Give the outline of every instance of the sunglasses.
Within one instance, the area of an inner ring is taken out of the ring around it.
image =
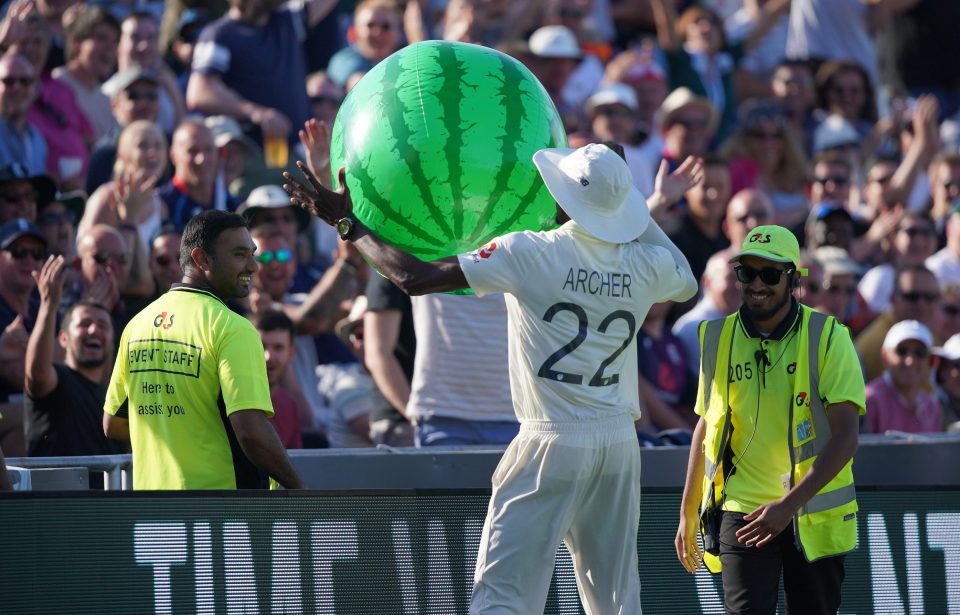
[[[368,29],[378,28],[384,31],[391,31],[393,28],[393,24],[387,21],[382,22],[372,21],[367,24]]]
[[[813,179],[814,183],[821,185],[826,185],[829,181],[838,186],[843,186],[849,184],[849,177],[841,176],[830,176],[826,177],[817,177]]]
[[[708,125],[708,120],[704,119],[674,118],[670,122],[670,126],[679,125],[687,129],[706,129]]]
[[[752,130],[748,132],[750,137],[756,140],[779,140],[783,137],[783,133],[779,131],[770,131],[756,130]]]
[[[934,230],[929,228],[913,227],[908,228],[899,229],[906,234],[911,238],[919,236],[930,236],[934,234]]]
[[[4,249],[11,255],[14,260],[20,261],[23,260],[29,256],[36,261],[42,261],[46,259],[47,255],[46,250],[42,248],[28,249],[22,246],[15,246]]]
[[[4,85],[9,87],[14,85],[29,86],[33,85],[36,81],[36,79],[32,77],[4,77],[0,79]]]
[[[830,91],[837,94],[852,95],[861,95],[865,92],[862,87],[854,86],[847,87],[839,86],[834,86],[830,88]]]
[[[124,253],[116,253],[101,251],[93,254],[94,261],[99,265],[104,265],[111,261],[118,265],[123,266],[127,264],[127,255]]]
[[[941,310],[947,315],[953,317],[960,315],[960,306],[953,304],[943,304]]]
[[[342,104],[342,100],[338,97],[327,95],[319,95],[317,96],[311,96],[309,101],[313,104],[327,104],[335,106]]]
[[[846,286],[840,285],[831,285],[825,282],[824,286],[824,290],[832,294],[842,294],[851,295],[857,292],[857,286],[853,285]]]
[[[67,222],[73,226],[76,222],[76,216],[74,212],[70,211],[66,211],[64,212],[46,212],[39,214],[38,221],[39,225],[58,225],[64,222]]]
[[[136,102],[142,100],[150,101],[152,102],[158,100],[158,92],[136,91],[126,91],[126,97],[131,101]]]
[[[279,249],[281,250],[265,251],[255,256],[256,260],[262,264],[266,265],[275,261],[282,264],[292,261],[293,255],[291,249]]]
[[[750,284],[759,276],[762,282],[768,286],[774,286],[779,283],[783,274],[791,274],[795,271],[793,268],[781,269],[774,267],[765,267],[761,269],[757,269],[744,265],[739,265],[734,268],[737,279],[744,284]]]
[[[901,346],[897,346],[895,349],[895,353],[899,356],[905,358],[911,355],[918,359],[926,359],[929,355],[929,351],[924,347],[919,347],[909,348]]]
[[[255,221],[259,224],[272,224],[285,223],[289,224],[298,222],[295,216],[292,212],[287,215],[274,215],[260,214]]]
[[[168,255],[162,254],[155,257],[154,260],[157,265],[164,268],[172,264],[174,261],[173,257]]]
[[[607,105],[605,106],[599,106],[594,109],[594,113],[599,116],[614,117],[629,117],[633,115],[631,111],[626,107],[618,105]]]
[[[768,220],[769,216],[768,212],[764,211],[759,211],[757,212],[749,212],[735,219],[735,221],[741,224],[747,224],[751,218],[759,222],[763,222]]]
[[[37,193],[32,190],[28,190],[24,191],[8,191],[0,193],[0,203],[20,203],[26,201],[34,202],[37,198]]]
[[[939,294],[934,292],[927,292],[911,291],[909,292],[904,292],[900,293],[901,297],[908,302],[915,303],[921,300],[930,303],[937,301],[939,298]]]

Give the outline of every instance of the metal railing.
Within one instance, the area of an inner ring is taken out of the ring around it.
[[[489,489],[491,476],[503,452],[503,447],[485,446],[452,446],[421,448],[338,449],[306,449],[289,451],[291,460],[308,489],[341,491],[381,489]],[[861,435],[854,467],[858,485],[960,485],[960,434],[890,434],[884,435]],[[7,459],[7,466],[38,470],[62,468],[104,472],[104,490],[132,490],[132,463],[130,454],[76,457],[15,457]],[[687,463],[688,446],[641,448],[644,487],[665,488],[682,487]],[[41,486],[41,490],[58,488]]]
[[[80,456],[48,457],[14,457],[5,459],[7,466],[13,468],[36,469],[85,468],[91,472],[104,472],[104,490],[130,490],[132,486],[130,471],[132,467],[131,454]]]

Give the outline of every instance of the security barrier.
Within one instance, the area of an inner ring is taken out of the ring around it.
[[[366,489],[293,492],[55,492],[17,493],[0,498],[0,610],[16,615],[288,613],[385,614],[465,614],[488,492],[468,485],[489,472],[499,455],[494,452],[423,451],[419,453],[297,454],[294,460],[314,485],[325,482],[314,471],[354,467],[354,483]],[[842,613],[960,613],[960,491],[956,441],[915,448],[911,445],[865,445],[858,456],[859,549],[848,557]],[[686,450],[645,452],[641,521],[638,533],[643,605],[646,614],[722,613],[720,579],[705,573],[687,575],[676,560],[673,544],[680,493],[675,466]],[[581,613],[569,557],[561,547],[545,613]],[[395,471],[420,487],[387,490],[368,486],[386,480]],[[457,475],[465,478],[468,488],[422,488]],[[914,485],[899,483],[915,457]]]

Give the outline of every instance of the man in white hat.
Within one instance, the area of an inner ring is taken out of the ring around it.
[[[942,431],[942,411],[939,402],[934,394],[927,391],[932,363],[933,336],[928,327],[916,320],[903,320],[893,325],[886,335],[880,352],[885,370],[881,376],[867,383],[866,388],[867,413],[862,428],[862,432],[882,434],[889,431],[917,433]]]
[[[352,203],[347,189],[331,193],[299,162],[312,189],[285,173],[292,199],[338,229],[343,239],[354,243],[378,269],[406,292],[413,295],[470,288],[478,295],[504,292],[508,313],[510,383],[520,432],[507,449],[493,477],[493,489],[478,556],[470,613],[530,613],[543,612],[558,544],[563,541],[572,555],[582,602],[587,613],[641,613],[636,536],[639,517],[639,453],[633,421],[639,416],[635,335],[651,304],[668,300],[684,301],[694,295],[698,285],[684,256],[651,219],[643,196],[634,188],[626,163],[608,146],[591,144],[578,149],[544,149],[532,158],[561,211],[571,218],[554,231],[510,233],[475,251],[426,263],[386,244],[352,216]],[[691,185],[699,180],[700,166],[695,164],[687,177]],[[345,185],[345,170],[340,170],[341,187]]]

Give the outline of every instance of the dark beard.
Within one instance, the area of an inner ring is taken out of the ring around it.
[[[88,359],[84,360],[78,359],[76,362],[77,366],[81,368],[95,368],[103,366],[106,362],[106,356],[101,357],[96,359]]]
[[[772,317],[787,304],[789,303],[792,297],[792,295],[789,291],[784,293],[783,299],[768,309],[757,309],[751,308],[748,302],[744,300],[742,305],[753,322],[764,321]]]

